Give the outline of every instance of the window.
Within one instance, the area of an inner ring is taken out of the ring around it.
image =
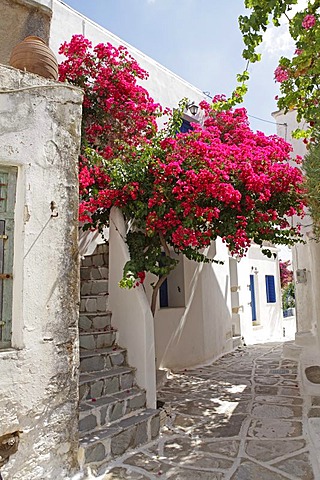
[[[180,128],[180,132],[185,133],[193,129],[190,122],[188,120],[184,119],[183,118],[182,124]]]
[[[184,307],[185,305],[184,275],[184,270],[183,255],[171,252],[171,257],[177,259],[179,263],[177,265],[170,273],[166,280],[162,284],[159,291],[159,296],[160,308],[171,308]]]
[[[8,348],[11,344],[12,303],[12,286],[13,282],[12,278],[13,264],[14,224],[14,212],[16,192],[16,186],[17,168],[0,166],[0,348]]]
[[[266,282],[266,291],[267,303],[275,303],[276,301],[275,281],[274,276],[272,275],[267,275],[265,276]]]

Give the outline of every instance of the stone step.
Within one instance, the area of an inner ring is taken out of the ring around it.
[[[139,410],[146,407],[146,396],[145,392],[137,387],[133,387],[133,388],[117,393],[100,398],[94,401],[84,401],[80,403],[79,426],[80,435],[83,435],[110,425],[110,424]]]
[[[83,400],[97,399],[104,396],[120,392],[121,391],[130,389],[135,386],[134,369],[126,366],[122,366],[120,367],[114,367],[111,369],[101,372],[81,373],[79,380],[79,395],[80,401]]]
[[[79,321],[79,326],[80,332],[88,332],[104,330],[111,327],[111,311],[95,313],[90,313],[80,314]]]
[[[96,371],[108,370],[114,367],[127,365],[126,358],[126,350],[116,346],[102,349],[92,350],[80,350],[80,372],[88,372],[88,373]]]
[[[91,280],[107,280],[109,276],[109,271],[108,267],[104,266],[92,266],[84,267],[86,266],[81,266],[80,271],[80,276],[82,281]]]
[[[112,326],[109,330],[93,331],[86,331],[80,332],[79,337],[79,343],[80,349],[89,350],[95,350],[109,347],[113,346],[116,340],[116,330],[111,330]]]
[[[122,455],[129,450],[154,440],[158,436],[160,427],[159,414],[157,410],[148,409],[114,423],[108,427],[97,430],[80,438],[79,455],[79,460],[82,467],[87,466],[97,474],[102,473],[102,468],[114,458]]]
[[[91,280],[82,280],[81,283],[81,297],[85,296],[89,296],[104,295],[108,293],[108,280],[104,279],[96,280],[89,279]]]
[[[106,266],[106,268],[109,264],[109,246],[107,245],[98,245],[97,249],[95,250],[94,254],[86,256],[83,257],[81,261],[81,266],[85,267],[89,267],[93,266],[100,267]]]
[[[110,295],[106,294],[105,295],[91,296],[83,296],[81,297],[80,306],[80,313],[91,313],[108,312],[109,310],[108,305],[109,307],[109,296]]]

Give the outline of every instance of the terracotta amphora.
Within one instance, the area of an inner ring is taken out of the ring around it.
[[[58,76],[58,64],[55,56],[51,49],[45,44],[44,40],[36,36],[28,36],[20,43],[13,48],[10,59],[10,65],[21,70],[25,70],[29,72],[34,73],[49,79],[57,80]]]

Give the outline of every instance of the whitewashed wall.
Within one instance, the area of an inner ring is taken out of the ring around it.
[[[238,271],[238,279],[240,288],[238,292],[238,299],[240,308],[239,312],[241,333],[246,343],[250,344],[262,341],[281,339],[283,332],[281,303],[281,295],[278,248],[268,247],[278,257],[270,259],[263,254],[258,246],[253,245],[250,249],[247,256],[237,263]],[[276,303],[267,303],[265,275],[273,275],[275,280]],[[250,275],[254,275],[256,304],[257,321],[253,324],[252,319],[250,281]]]
[[[298,244],[292,248],[296,299],[297,332],[295,341],[296,345],[305,349],[305,354],[310,353],[313,355],[311,346],[316,345],[316,350],[320,353],[318,345],[320,344],[320,301],[319,297],[320,281],[320,245],[314,239],[312,228],[312,218],[307,214],[301,222],[305,244]],[[304,127],[304,124],[299,125],[296,119],[296,114],[294,110],[284,115],[283,112],[277,112],[272,115],[280,125],[286,122],[287,126],[279,125],[277,128],[277,133],[288,140],[293,146],[293,156],[299,155],[304,156],[307,151],[303,142],[292,137],[292,131],[299,127]],[[298,273],[305,270],[305,282],[299,282]]]
[[[22,432],[18,451],[1,471],[5,479],[16,480],[36,480],[64,478],[76,468],[77,435],[78,365],[78,320],[79,280],[77,220],[78,200],[77,160],[78,156],[81,114],[82,93],[78,90],[0,65],[0,165],[18,167],[17,196],[15,215],[13,286],[13,315],[12,348],[0,351],[1,372],[0,379],[0,437],[18,430]],[[57,206],[58,216],[53,218],[50,206],[52,200]]]
[[[155,337],[157,366],[161,368],[181,368],[201,364],[232,350],[231,303],[228,255],[227,249],[219,238],[208,251],[208,257],[223,261],[223,265],[211,264],[200,264],[184,259],[184,276],[185,308],[158,308],[155,317]]]

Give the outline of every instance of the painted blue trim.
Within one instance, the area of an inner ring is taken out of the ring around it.
[[[276,298],[275,283],[275,279],[273,275],[267,275],[265,276],[266,286],[266,291],[267,303],[276,303]]]
[[[167,278],[162,284],[160,287],[159,292],[159,294],[160,308],[164,308],[168,307],[168,285]]]
[[[252,321],[256,321],[257,320],[256,307],[255,288],[254,281],[254,275],[250,275],[250,283],[251,301],[251,307],[252,317]]]

